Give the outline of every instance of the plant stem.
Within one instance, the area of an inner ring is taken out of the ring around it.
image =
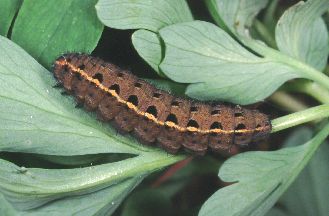
[[[266,26],[268,30],[272,33],[274,33],[275,29],[274,31],[276,25],[275,12],[277,9],[277,8],[279,1],[277,0],[272,0],[269,4],[265,11],[265,15],[263,21],[263,22]]]
[[[274,48],[277,48],[275,40],[270,32],[267,28],[263,23],[256,19],[254,22],[255,27],[257,31],[265,42],[270,46]]]
[[[290,112],[295,112],[307,109],[308,107],[300,101],[288,94],[283,91],[276,91],[274,94],[273,93],[269,99],[276,104]]]
[[[329,75],[329,65],[328,63],[324,71],[324,74]]]
[[[312,81],[300,79],[295,81],[294,81],[284,85],[279,89],[282,90],[294,92],[301,92],[307,94],[311,96],[320,102],[324,104],[328,104],[329,102],[329,92],[324,88],[316,83]]]
[[[318,119],[323,118],[329,117],[329,104],[324,104],[326,105],[322,105],[311,108],[298,112],[281,117],[272,120],[272,133],[274,133],[294,126]]]

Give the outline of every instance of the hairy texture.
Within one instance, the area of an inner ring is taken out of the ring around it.
[[[189,151],[202,155],[210,148],[213,152],[218,152],[224,155],[236,154],[241,147],[268,136],[271,130],[271,125],[268,116],[256,110],[250,110],[237,105],[199,102],[173,96],[167,92],[158,89],[149,83],[140,79],[129,72],[121,69],[113,64],[107,63],[100,59],[85,54],[69,53],[58,58],[54,64],[54,76],[69,94],[74,95],[78,103],[84,104],[85,109],[89,111],[96,111],[100,120],[112,123],[121,133],[131,132],[144,144],[156,144],[170,153],[177,153],[182,147]]]

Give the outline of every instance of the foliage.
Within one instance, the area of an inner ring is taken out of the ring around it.
[[[51,87],[56,83],[49,70],[54,59],[61,54],[70,51],[92,52],[99,43],[105,26],[122,30],[135,29],[130,40],[138,53],[151,67],[158,79],[149,80],[161,88],[202,100],[220,100],[242,104],[249,104],[262,101],[280,88],[285,94],[291,91],[309,94],[321,103],[329,102],[329,79],[325,72],[329,50],[327,26],[322,17],[325,12],[328,17],[329,0],[311,0],[294,4],[278,16],[278,1],[246,0],[233,1],[227,0],[205,0],[205,4],[215,23],[195,20],[189,7],[185,0],[124,0],[92,0],[0,1],[0,82],[0,212],[5,215],[58,215],[58,211],[70,215],[104,215],[113,213],[130,192],[146,177],[158,170],[184,159],[187,155],[170,155],[156,148],[143,146],[129,136],[121,136],[112,128],[95,120],[95,116],[80,109],[75,109],[71,98],[60,94],[59,90]],[[329,199],[326,184],[328,180],[328,143],[321,145],[329,133],[329,126],[324,119],[329,116],[329,105],[323,104],[272,120],[274,132],[318,119],[323,120],[312,139],[311,129],[302,129],[290,135],[285,148],[271,152],[251,152],[240,154],[225,161],[218,174],[223,181],[235,183],[214,193],[202,206],[199,215],[264,215],[269,211],[269,215],[299,215],[303,212],[316,215],[324,215],[329,211],[325,201]],[[144,200],[152,201],[154,207],[165,206],[163,214],[171,214],[169,194],[175,193],[187,179],[201,170],[213,171],[218,163],[211,161],[197,170],[190,169],[182,181],[163,190],[140,190],[129,199],[122,208],[122,214],[137,215],[136,208],[145,204]],[[37,166],[19,162],[6,154],[21,153],[31,161],[40,161]],[[312,192],[312,202],[294,199],[291,194],[300,193],[300,197],[306,197],[305,192]],[[154,214],[154,209],[150,208],[142,214]],[[285,208],[273,207],[278,200]],[[306,178],[297,177],[306,168],[301,175]],[[303,206],[296,209],[290,206]],[[263,16],[258,15],[263,9]],[[205,169],[210,164],[211,168]]]

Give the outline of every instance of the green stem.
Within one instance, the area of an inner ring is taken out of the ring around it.
[[[329,104],[324,104],[326,105],[322,105],[311,108],[298,112],[281,117],[272,120],[272,133],[274,133],[288,128],[308,122],[319,119],[329,117]]]
[[[329,64],[328,63],[325,69],[324,72],[326,75],[329,75]]]
[[[274,48],[277,48],[275,40],[270,32],[267,28],[263,23],[256,19],[254,22],[255,27],[257,31],[265,42],[270,46]]]
[[[279,1],[277,0],[272,0],[269,4],[265,11],[265,15],[263,21],[263,23],[268,27],[266,28],[270,30],[270,32],[274,33],[274,30],[276,25],[275,12],[277,9],[277,8]]]
[[[317,70],[312,67],[297,60],[274,49],[268,47],[258,42],[248,38],[244,38],[243,41],[246,45],[252,49],[265,57],[265,58],[282,63],[298,70],[295,70],[298,72],[300,77],[308,78],[309,79],[315,81],[324,87],[328,90],[329,90],[329,77]]]
[[[295,92],[301,92],[307,94],[311,96],[320,102],[324,104],[328,104],[329,102],[329,92],[323,87],[312,81],[301,79],[299,79],[297,80],[284,85],[279,89],[281,90]]]
[[[295,112],[307,109],[308,107],[300,101],[283,91],[276,91],[274,94],[273,93],[269,99],[272,102],[290,112]]]

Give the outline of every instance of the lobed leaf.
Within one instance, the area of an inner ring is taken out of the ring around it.
[[[45,69],[19,47],[7,39],[2,37],[0,39],[0,80],[2,83],[0,87],[0,119],[2,123],[0,125],[0,151],[18,152],[59,155],[77,155],[101,153],[128,153],[135,154],[146,149],[132,139],[125,137],[116,135],[116,132],[105,124],[102,124],[83,110],[75,109],[73,100],[60,94],[60,91],[53,88],[55,81],[50,72]]]
[[[150,31],[144,30],[136,30],[132,35],[132,42],[134,47],[140,56],[161,76],[164,77],[164,74],[159,70],[159,66],[162,59],[162,49],[159,36],[157,34]]]
[[[252,152],[240,154],[226,161],[219,171],[219,175],[222,180],[228,182],[237,182],[232,185],[219,190],[212,195],[206,202],[201,209],[199,215],[251,215],[264,215],[275,203],[278,199],[295,179],[308,162],[319,146],[329,134],[329,123],[312,139],[303,145],[295,147],[287,148],[272,152]],[[309,134],[303,131],[294,137],[307,137]]]
[[[290,79],[300,76],[290,67],[273,60],[260,57],[250,52],[229,36],[226,32],[212,24],[200,21],[193,21],[195,22],[182,23],[169,26],[160,30],[160,34],[165,43],[166,51],[163,61],[160,66],[161,70],[171,79],[177,82],[184,83],[192,83],[187,87],[186,94],[191,97],[203,100],[219,100],[228,101],[241,104],[250,104],[261,100],[273,93],[281,84]]]
[[[151,0],[147,1],[141,0],[99,0],[96,6],[97,14],[102,23],[107,26],[112,28],[123,29],[145,29],[156,32],[163,27],[169,25],[176,23],[190,21],[192,20],[192,15],[189,9],[185,0]]]
[[[241,42],[248,48],[272,62],[276,62],[281,65],[285,65],[296,74],[300,74],[296,77],[308,78],[316,82],[326,88],[328,88],[329,81],[328,77],[324,75],[319,71],[313,68],[315,64],[319,64],[316,68],[325,62],[328,54],[327,51],[323,52],[323,50],[327,50],[329,43],[323,44],[321,41],[318,45],[309,47],[308,41],[305,40],[313,41],[313,39],[309,37],[304,37],[303,31],[298,31],[298,22],[303,23],[305,19],[309,15],[306,14],[296,19],[297,23],[290,23],[294,26],[288,27],[286,32],[290,31],[292,37],[294,37],[294,29],[296,29],[296,36],[300,35],[303,40],[302,44],[296,44],[297,40],[293,39],[289,42],[290,46],[285,45],[283,45],[283,49],[287,49],[290,52],[294,52],[293,50],[305,49],[307,51],[300,55],[307,55],[314,56],[314,61],[312,64],[309,62],[304,63],[299,60],[304,60],[299,58],[298,60],[294,54],[293,58],[286,54],[270,48],[261,42],[248,37],[248,24],[245,23],[246,27],[239,31],[235,27],[236,24],[240,25],[239,20],[235,23],[233,23],[239,16],[244,17],[246,14],[245,19],[250,21],[249,24],[253,18],[265,4],[262,6],[265,1],[248,1],[249,4],[255,3],[254,7],[239,8],[237,5],[247,3],[247,1],[222,1],[208,0],[208,7],[217,23],[218,23],[229,32],[235,34]],[[257,28],[263,35],[265,41],[273,47],[276,47],[276,43],[271,37],[269,30],[271,30],[272,25],[266,27],[256,23]],[[319,7],[323,7],[320,11],[327,10],[328,1],[313,0],[308,2],[308,5],[314,4],[315,11],[310,13],[318,14]],[[270,14],[272,13],[276,6],[276,1],[273,1],[266,12]],[[315,36],[316,40],[326,36],[328,33],[321,34],[321,30],[319,36]],[[226,4],[225,7],[217,7],[222,4]],[[231,5],[236,6],[229,9],[226,8]],[[283,33],[282,37],[284,42],[286,37]],[[268,22],[270,15],[265,18]],[[232,10],[236,13],[226,12]]]
[[[165,77],[163,73],[159,70],[159,65],[162,59],[163,49],[159,36],[155,32],[164,27],[171,24],[189,21],[193,20],[192,15],[185,0],[166,0],[168,1],[156,0],[145,1],[143,0],[127,0],[123,1],[119,0],[100,0],[96,6],[98,16],[105,25],[113,28],[124,29],[147,29],[145,30],[138,30],[132,34],[132,42],[137,52],[161,77]]]
[[[301,1],[285,11],[279,20],[275,32],[276,40],[279,50],[290,56],[300,60],[308,64],[321,71],[326,67],[328,54],[329,54],[328,31],[326,26],[321,16],[325,12],[329,9],[329,1],[317,0],[309,0],[306,2]]]
[[[327,203],[329,199],[329,189],[327,186],[329,178],[329,172],[328,174],[329,164],[329,160],[328,156],[329,152],[329,146],[327,142],[321,146],[310,162],[301,173],[299,177],[296,180],[289,188],[281,198],[276,206],[270,210],[267,216],[288,216],[311,215],[326,216],[329,211],[329,207]]]
[[[9,29],[13,21],[14,17],[18,10],[22,2],[22,0],[4,0],[0,1],[0,15],[1,13],[0,20],[0,35],[5,36],[7,36]]]
[[[68,215],[111,215],[122,201],[123,198],[128,195],[135,186],[138,185],[143,178],[137,177],[136,177],[123,181],[113,186],[108,187],[102,190],[89,194],[82,195],[78,196],[66,197],[62,199],[53,201],[52,205],[47,205],[39,207],[40,208],[24,211],[18,211],[16,215],[32,215],[30,216],[39,215],[41,216],[46,215],[58,215],[58,212],[64,212]]]
[[[85,213],[93,209],[98,211],[109,204],[115,209],[126,195],[142,180],[144,176],[162,167],[175,162],[183,157],[168,155],[161,151],[155,151],[151,153],[145,153],[139,156],[112,163],[82,168],[70,169],[55,169],[51,170],[47,169],[19,167],[11,163],[4,160],[0,160],[0,191],[16,210],[21,211],[34,211],[31,213],[44,213],[45,211],[58,210],[75,203],[76,207],[70,209],[75,212],[82,211]],[[108,193],[107,199],[96,199],[94,198],[103,196]],[[110,204],[115,201],[115,206]]]
[[[66,0],[50,1],[36,0],[34,1],[24,1],[20,10],[13,28],[12,36],[12,40],[22,47],[43,65],[49,69],[55,58],[64,53],[70,51],[77,51],[89,53],[95,48],[101,35],[104,26],[97,20],[96,12],[94,7],[97,0]]]
[[[212,16],[218,25],[223,28],[227,28],[234,34],[242,36],[249,36],[249,32],[248,30],[251,26],[255,17],[261,9],[265,8],[268,3],[268,0],[240,0],[236,1],[226,0],[206,0],[206,4]]]

